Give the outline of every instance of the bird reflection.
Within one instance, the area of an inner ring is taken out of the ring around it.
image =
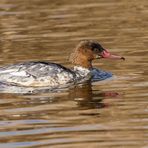
[[[82,85],[78,85],[73,88],[69,90],[69,97],[73,99],[75,100],[73,101],[76,101],[78,106],[84,108],[92,109],[97,108],[102,108],[107,107],[110,105],[102,101],[106,98],[114,98],[120,95],[116,92],[108,92],[110,91],[104,92],[105,91],[95,90],[93,92],[92,88],[92,84],[89,82],[86,83]]]
[[[14,86],[6,87],[4,84],[2,85],[5,91],[3,92],[6,93],[20,93],[24,92],[24,93],[20,95],[26,95],[24,96],[30,95],[28,96],[31,100],[31,103],[36,104],[40,104],[44,97],[44,102],[52,103],[61,102],[66,100],[71,101],[75,101],[77,105],[80,109],[91,109],[108,107],[109,105],[109,104],[104,102],[104,99],[109,98],[115,98],[119,95],[117,92],[113,92],[97,90],[93,90],[92,82],[91,81],[87,81],[89,82],[86,82],[82,85],[76,85],[63,89],[51,90],[47,88],[45,89],[36,89],[30,90],[32,89],[18,87]]]

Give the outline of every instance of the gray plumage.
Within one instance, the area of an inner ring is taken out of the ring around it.
[[[12,85],[31,86],[49,86],[47,85],[54,86],[54,87],[59,85],[64,84],[70,83],[74,81],[76,77],[76,75],[73,71],[62,66],[58,64],[45,62],[24,62],[26,63],[21,63],[7,66],[0,68],[0,82],[8,83]]]

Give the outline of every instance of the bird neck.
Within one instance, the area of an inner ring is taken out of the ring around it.
[[[76,54],[74,53],[70,55],[70,60],[72,63],[73,64],[75,65],[73,66],[79,66],[87,69],[91,69],[92,67],[92,61],[87,59],[86,57],[80,54]]]

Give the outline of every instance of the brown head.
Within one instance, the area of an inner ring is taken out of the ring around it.
[[[124,61],[124,57],[119,56],[115,55],[112,55],[112,54],[107,51],[109,50],[104,49],[97,41],[91,40],[84,40],[79,43],[71,54],[70,56],[70,60],[74,65],[81,66],[87,68],[92,68],[92,61],[95,59],[105,58],[116,59],[123,59]]]

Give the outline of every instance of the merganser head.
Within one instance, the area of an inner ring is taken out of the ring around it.
[[[97,41],[91,40],[84,40],[79,43],[71,54],[70,57],[70,61],[75,65],[84,67],[90,69],[88,68],[92,68],[92,61],[95,59],[99,59],[103,58],[110,59],[120,59],[125,60],[125,58],[123,57],[111,54],[108,50],[103,48]]]

